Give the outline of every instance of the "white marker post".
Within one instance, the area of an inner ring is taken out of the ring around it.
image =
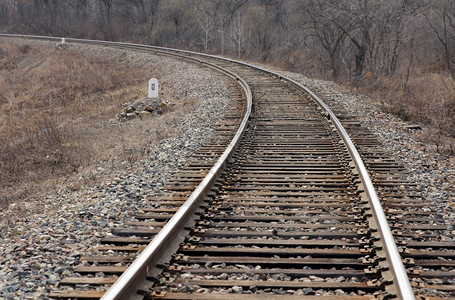
[[[156,78],[152,78],[149,80],[148,87],[148,98],[158,98],[159,94],[159,90],[158,81]]]
[[[61,43],[64,44],[65,44],[65,38],[62,38]]]

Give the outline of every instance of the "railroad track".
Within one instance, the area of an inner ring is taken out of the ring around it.
[[[95,255],[81,257],[81,265],[74,269],[81,276],[61,279],[60,288],[50,293],[52,298],[89,298],[118,299],[149,297],[156,299],[276,299],[324,296],[331,298],[369,299],[374,298],[437,298],[455,297],[454,264],[455,244],[441,237],[453,236],[453,220],[445,220],[433,212],[413,183],[407,181],[405,168],[390,157],[373,135],[351,116],[334,106],[338,118],[310,91],[285,78],[251,66],[194,53],[140,45],[111,43],[111,46],[133,48],[165,55],[172,55],[214,68],[232,78],[234,105],[224,121],[218,124],[216,138],[198,151],[188,163],[175,177],[175,183],[158,195],[149,195],[153,208],[144,208],[125,228],[114,231],[113,236],[103,240]],[[250,90],[254,104],[250,117],[249,110]],[[218,161],[220,155],[225,155],[229,163]],[[353,161],[360,154],[365,162]],[[378,195],[385,212],[377,205]],[[216,174],[204,183],[207,174]],[[371,182],[365,172],[366,168],[372,176]],[[398,248],[394,244],[390,232],[394,235]],[[68,39],[73,42],[95,42]],[[230,142],[230,153],[224,152]],[[345,131],[351,135],[352,140],[345,136]],[[219,164],[215,171],[212,167],[215,163]],[[239,142],[230,141],[240,136]],[[390,224],[385,223],[384,212]]]

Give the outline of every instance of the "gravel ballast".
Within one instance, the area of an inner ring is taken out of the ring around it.
[[[397,160],[406,167],[408,180],[416,183],[423,193],[425,200],[431,203],[431,210],[436,214],[441,214],[445,220],[449,230],[452,230],[452,237],[440,237],[446,241],[453,241],[455,218],[455,157],[443,154],[437,151],[435,145],[420,142],[420,137],[426,134],[427,129],[417,130],[408,128],[409,124],[392,115],[382,112],[379,107],[368,97],[361,94],[348,92],[332,82],[320,80],[307,79],[304,75],[287,72],[281,72],[285,75],[305,85],[318,95],[330,106],[339,107],[351,115],[356,116],[362,125],[370,130],[382,144],[391,157]]]
[[[163,78],[163,93],[170,96],[166,100],[176,102],[191,98],[195,105],[190,109],[183,107],[184,112],[175,110],[156,117],[163,119],[158,124],[172,126],[174,134],[156,143],[155,137],[143,143],[151,147],[143,150],[144,154],[139,161],[133,163],[122,157],[111,158],[100,162],[89,170],[83,172],[65,184],[56,187],[56,192],[37,199],[24,199],[24,202],[14,204],[0,213],[2,239],[0,243],[0,299],[46,299],[51,289],[57,285],[60,278],[72,275],[73,266],[78,265],[80,256],[93,253],[101,238],[110,235],[112,230],[118,227],[140,208],[151,206],[149,202],[145,200],[146,196],[157,192],[189,157],[193,153],[213,134],[214,124],[222,118],[224,109],[229,105],[228,92],[229,84],[227,78],[213,71],[169,58],[142,53],[99,47],[89,47],[90,51],[96,51],[97,54],[124,57],[126,52],[133,67],[157,61],[168,69],[167,78]],[[100,184],[72,192],[71,185],[80,180],[86,181],[94,177]],[[113,116],[112,120],[104,122],[98,126],[128,127],[129,123],[119,121]],[[117,168],[111,168],[112,160],[116,161]],[[140,118],[128,122],[141,122]]]
[[[176,99],[185,97],[198,99],[195,109],[188,112],[178,124],[177,134],[153,145],[143,159],[133,165],[125,163],[125,167],[114,171],[108,170],[103,162],[78,176],[102,178],[101,183],[84,189],[73,191],[64,185],[59,186],[56,193],[15,205],[0,213],[0,219],[4,220],[1,228],[0,255],[0,299],[45,299],[50,291],[58,282],[61,277],[71,276],[73,266],[78,264],[80,255],[93,252],[100,239],[122,224],[137,209],[151,204],[145,200],[146,195],[158,192],[185,161],[213,132],[213,124],[221,117],[230,100],[226,98],[228,85],[224,78],[210,71],[168,58],[159,58],[173,70],[172,90]],[[306,85],[330,104],[341,106],[350,113],[358,116],[364,126],[368,127],[394,156],[408,168],[410,178],[418,183],[434,206],[433,210],[441,213],[448,222],[454,222],[455,167],[453,158],[439,154],[431,147],[416,141],[417,133],[406,128],[407,124],[392,116],[383,113],[364,96],[346,92],[331,82],[309,79],[299,74],[282,72]],[[149,54],[134,54],[137,60],[132,59],[133,63],[140,64],[147,61]],[[114,120],[101,126],[124,126]],[[106,52],[113,51],[103,47]]]

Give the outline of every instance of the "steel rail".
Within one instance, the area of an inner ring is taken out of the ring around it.
[[[245,130],[252,111],[252,93],[250,88],[246,81],[232,72],[221,67],[207,62],[203,62],[194,58],[184,57],[216,69],[220,71],[238,82],[243,89],[247,98],[247,108],[242,121],[235,135],[228,146],[215,164],[201,182],[168,222],[127,269],[110,288],[101,299],[131,299],[136,293],[137,289],[153,268],[159,261],[162,255],[167,251],[172,239],[185,227],[202,201],[213,187],[215,182],[220,176],[226,165],[236,149]],[[123,46],[150,49],[144,45],[87,40],[66,38],[66,42],[72,42],[93,43],[106,45]],[[0,36],[17,37],[51,40],[56,40],[61,39],[52,37],[5,35],[0,33]]]
[[[222,72],[230,75],[240,83],[245,91],[247,98],[247,107],[245,115],[235,135],[229,145],[206,176],[189,197],[157,235],[153,239],[150,243],[111,287],[101,299],[105,300],[110,299],[127,299],[136,292],[136,288],[149,273],[149,272],[157,263],[163,253],[167,250],[168,244],[174,236],[178,235],[179,231],[185,226],[202,201],[212,188],[217,179],[219,178],[227,163],[234,153],[246,128],[252,109],[252,95],[251,90],[245,80],[226,70]]]
[[[410,300],[414,300],[415,298],[408,276],[391,231],[383,209],[366,167],[361,156],[355,146],[345,129],[337,117],[325,103],[315,94],[311,90],[292,79],[286,77],[272,71],[267,71],[273,74],[292,83],[297,87],[306,92],[314,99],[320,108],[322,108],[339,133],[345,144],[357,169],[370,205],[372,209],[373,215],[378,225],[378,229],[391,270],[392,268],[393,279],[397,288],[398,295],[401,299]],[[265,69],[259,68],[260,69],[266,71]]]
[[[311,96],[320,108],[324,111],[339,133],[346,146],[357,169],[375,218],[387,258],[392,272],[398,295],[401,299],[414,300],[415,296],[391,231],[386,218],[381,204],[366,168],[361,157],[354,144],[339,120],[327,105],[315,94],[311,90],[294,80],[272,71],[246,63],[217,56],[183,50],[137,44],[67,38],[66,41],[71,41],[85,43],[95,43],[99,44],[134,47],[146,49],[151,49],[181,53],[213,58],[235,63],[253,68],[270,74],[293,84],[298,88]],[[144,257],[147,250],[147,255],[156,255],[158,252],[158,243],[163,243],[168,239],[170,234],[178,232],[178,230],[173,228],[178,226],[177,218],[188,216],[189,212],[195,209],[190,207],[199,201],[196,194],[203,193],[208,183],[215,182],[207,177],[214,176],[216,172],[214,168],[223,166],[227,162],[221,162],[222,157],[226,159],[232,154],[226,154],[226,150],[220,159],[189,198],[176,213],[166,225],[128,269],[108,291],[102,299],[126,299],[130,294],[122,293],[125,289],[134,293],[133,289],[126,286],[126,274],[134,265],[134,269],[142,270],[142,274],[147,274],[149,267],[140,267],[139,264],[143,264],[147,262],[155,261],[159,258]],[[62,38],[38,36],[0,34],[0,36],[44,39],[51,40],[58,40]],[[251,91],[246,83],[243,79],[236,77],[237,80],[248,89],[248,96],[251,97]],[[250,113],[252,104],[248,98],[248,113]],[[246,115],[242,122],[242,126],[246,126],[247,119]],[[234,138],[239,138],[241,127]],[[233,147],[234,139],[227,149]],[[128,275],[128,277],[138,277],[134,275]],[[156,245],[148,249],[152,244]]]
[[[333,124],[339,133],[347,148],[356,167],[365,190],[366,195],[373,212],[373,215],[378,225],[378,229],[390,266],[393,275],[393,279],[397,288],[397,292],[400,299],[411,300],[415,300],[415,296],[412,289],[411,284],[391,231],[383,209],[366,167],[361,156],[355,146],[345,129],[337,117],[325,103],[312,91],[298,82],[292,79],[273,71],[246,63],[240,62],[241,64],[273,75],[279,78],[290,82],[301,90],[309,94],[315,101],[320,108],[326,113],[328,118]]]

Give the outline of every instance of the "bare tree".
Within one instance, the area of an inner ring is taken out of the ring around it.
[[[195,38],[194,28],[198,27],[194,22],[195,18],[194,13],[194,9],[190,8],[187,0],[169,0],[161,2],[159,17],[156,22],[153,34],[153,42],[159,44],[168,46],[183,47],[193,46]]]
[[[235,49],[236,49],[237,55],[240,58],[244,49],[244,47],[246,36],[245,20],[243,15],[239,13],[237,13],[234,17],[231,27],[230,37]]]
[[[106,25],[109,26],[111,25],[112,13],[112,9],[114,2],[114,0],[100,0],[104,7],[104,13],[106,20]]]
[[[362,75],[369,48],[371,44],[370,30],[371,24],[372,14],[369,13],[369,0],[363,0],[353,4],[350,2],[340,1],[335,8],[339,13],[338,15],[334,12],[335,17],[331,19],[336,26],[345,34],[355,48],[357,53],[354,54],[355,60],[354,78],[357,82]]]
[[[454,46],[455,34],[455,2],[448,0],[444,0],[441,5],[440,9],[431,9],[430,12],[425,13],[424,16],[431,30],[436,37],[442,48],[444,57],[445,67],[450,73],[453,79],[455,77],[455,73],[453,69],[455,51],[453,50]]]
[[[70,8],[71,8],[74,10],[75,18],[78,22],[80,24],[87,16],[87,14],[88,0],[70,0],[68,4]]]
[[[196,16],[199,27],[202,31],[202,34],[200,38],[203,46],[204,51],[207,52],[209,44],[214,38],[213,32],[214,30],[216,19],[215,11],[214,2],[210,1],[201,1],[203,2],[198,2],[195,8],[197,16]]]
[[[10,1],[2,0],[4,1],[0,1],[0,26],[6,26],[12,22],[12,18],[14,15],[13,11],[15,10],[15,4]]]
[[[256,17],[249,19],[249,29],[251,33],[251,39],[250,41],[254,50],[255,55],[262,61],[266,61],[270,55],[274,45],[276,37],[277,27],[271,24],[272,21],[265,8],[260,6],[255,5],[251,7],[248,12],[249,15],[253,15]]]
[[[212,0],[214,8],[216,25],[216,30],[218,31],[220,40],[220,50],[222,55],[224,54],[225,46],[226,33],[229,29],[233,18],[235,14],[245,7],[245,5],[251,0]]]
[[[329,19],[328,16],[332,14],[333,7],[324,1],[309,1],[299,5],[299,10],[304,18],[301,24],[303,30],[307,33],[309,37],[314,37],[320,44],[329,58],[329,64],[333,77],[337,78],[339,73],[337,63],[339,50],[342,44],[342,42],[347,33],[338,26],[336,26],[334,21]]]

